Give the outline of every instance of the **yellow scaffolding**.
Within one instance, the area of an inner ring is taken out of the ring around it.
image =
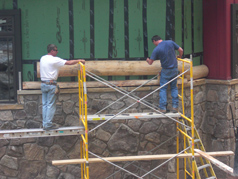
[[[192,56],[189,56],[191,60],[177,59],[182,62],[182,74],[185,70],[185,63],[189,64],[190,68],[190,92],[191,116],[190,118],[185,115],[184,94],[184,78],[185,74],[184,74],[180,77],[182,80],[181,91],[181,95],[178,96],[181,100],[182,106],[182,110],[180,122],[187,125],[191,127],[192,128],[188,129],[184,126],[178,123],[177,124],[177,132],[182,135],[183,135],[183,149],[185,149],[190,146],[189,152],[193,154],[192,155],[192,159],[185,159],[187,158],[182,159],[184,163],[184,178],[186,179],[188,174],[192,179],[198,178],[196,179],[202,179],[198,170],[203,169],[204,175],[211,178],[216,178],[216,176],[210,162],[209,161],[205,159],[205,160],[201,157],[199,157],[200,163],[201,166],[199,168],[198,164],[195,159],[194,152],[195,147],[200,150],[205,151],[205,149],[202,143],[194,124],[194,108],[193,99],[194,101],[193,92],[193,67]],[[179,143],[180,135],[178,135],[177,138],[177,153],[181,152],[180,151],[180,147]],[[179,179],[179,158],[177,158],[177,179]],[[206,168],[209,168],[210,173],[208,175],[208,172]],[[188,152],[186,151],[185,151],[186,155]],[[190,131],[190,136],[188,131]],[[187,164],[188,162],[189,166]],[[192,162],[192,167],[191,165]]]
[[[85,66],[80,62],[79,61],[78,80],[79,98],[79,123],[83,125],[85,129],[85,133],[80,135],[82,139],[80,142],[80,153],[81,159],[85,159],[86,161],[86,162],[81,164],[81,179],[89,179],[89,172],[88,153],[88,131],[87,112],[87,98],[86,81],[86,77]]]
[[[182,63],[182,70],[180,74],[175,78],[181,78],[182,82],[181,89],[181,95],[179,95],[182,105],[182,112],[178,114],[180,114],[181,118],[176,120],[177,133],[178,133],[176,141],[177,143],[177,155],[183,153],[188,154],[187,149],[190,153],[192,155],[191,159],[186,159],[186,157],[183,159],[184,163],[184,178],[186,179],[188,175],[193,179],[197,178],[200,179],[201,177],[199,173],[200,169],[203,169],[206,177],[208,177],[208,173],[206,169],[207,165],[208,165],[211,177],[209,178],[216,178],[215,174],[209,161],[207,160],[203,161],[202,157],[199,157],[202,165],[199,169],[198,165],[195,159],[195,155],[194,151],[195,147],[203,151],[205,151],[198,133],[195,128],[194,121],[193,86],[193,64],[192,60],[177,59]],[[88,133],[91,131],[88,131],[87,118],[87,98],[86,81],[86,77],[85,66],[81,63],[79,63],[78,79],[79,91],[79,115],[80,123],[85,127],[85,133],[81,135],[82,139],[80,145],[81,158],[84,162],[81,163],[81,179],[89,179],[89,165],[88,152],[89,154],[88,147]],[[184,81],[185,75],[189,71],[190,76],[190,80],[191,116],[190,118],[185,116],[184,93]],[[183,141],[184,145],[182,150],[180,150],[180,133],[183,137]],[[177,157],[177,179],[179,179],[179,157]],[[185,69],[185,64],[189,64],[189,69]],[[108,121],[116,116],[122,112],[120,112],[109,119]],[[145,97],[139,100],[142,104],[142,101]],[[103,160],[105,160],[100,157],[95,155],[97,157]],[[91,75],[88,71],[86,75]],[[156,108],[155,111],[160,112]],[[144,178],[145,174],[143,176],[139,178]],[[168,117],[172,119],[169,115]],[[161,87],[157,88],[160,89]]]

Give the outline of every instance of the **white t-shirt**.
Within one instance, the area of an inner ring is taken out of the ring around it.
[[[53,80],[57,80],[59,71],[59,68],[65,65],[66,62],[67,61],[58,57],[55,57],[51,55],[46,55],[42,56],[40,60],[40,73],[41,79],[42,81]]]

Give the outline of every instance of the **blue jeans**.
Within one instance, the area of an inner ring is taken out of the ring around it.
[[[43,128],[51,127],[53,119],[56,109],[56,96],[55,92],[56,86],[54,85],[50,85],[43,83],[41,83],[42,99],[42,112],[43,124]]]
[[[160,86],[164,85],[165,84],[172,79],[178,75],[178,70],[177,68],[174,68],[170,69],[162,69],[160,79]],[[172,107],[174,108],[178,108],[178,95],[177,82],[177,78],[170,83],[171,90],[172,102]],[[159,94],[160,98],[159,103],[159,108],[163,110],[166,110],[167,102],[167,91],[168,85],[165,85],[164,87],[160,89],[160,93]]]

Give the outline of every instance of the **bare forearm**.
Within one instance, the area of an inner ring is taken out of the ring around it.
[[[147,58],[146,61],[149,65],[153,65],[151,64],[155,61],[149,58]]]
[[[78,59],[76,60],[70,60],[65,63],[65,65],[72,65],[76,64],[80,62],[84,64],[85,64],[85,60],[83,59]]]
[[[183,49],[180,47],[179,46],[178,53],[179,51],[179,56],[177,57],[182,58],[183,53]]]

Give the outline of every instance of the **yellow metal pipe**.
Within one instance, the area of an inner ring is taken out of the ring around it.
[[[183,134],[185,136],[191,140],[193,139],[187,134],[180,129],[178,127],[179,132]],[[186,148],[186,147],[185,146],[185,148]]]
[[[177,122],[176,125],[177,131],[176,144],[176,152],[179,153],[179,133],[178,128],[179,126]],[[176,159],[177,163],[177,179],[179,179],[179,158]]]
[[[188,178],[187,177],[186,170],[187,166],[187,162],[185,157],[184,160],[184,171],[185,169],[184,175],[184,179]],[[184,134],[184,149],[187,148],[186,145],[186,137]],[[187,151],[184,152],[187,153]]]
[[[182,117],[187,120],[187,121],[192,122],[192,120],[185,116],[186,115],[180,114],[181,116]]]
[[[191,178],[195,179],[195,164],[194,149],[194,113],[193,104],[194,106],[193,101],[193,68],[192,55],[190,55],[191,62],[190,63],[190,80],[191,84],[190,85],[191,101],[191,115],[192,125],[191,123],[192,131],[192,157],[193,155],[192,162],[192,175],[193,177]]]
[[[186,173],[191,177],[193,176],[188,172],[190,171],[185,170]]]
[[[85,127],[85,123],[83,119],[81,119],[81,121]]]
[[[184,100],[184,74],[182,76],[182,88],[181,92],[182,100],[182,111],[185,116]],[[184,72],[184,62],[182,66],[182,71]]]
[[[189,63],[190,65],[191,61],[179,58],[177,58],[178,60],[183,62],[188,63]]]
[[[83,152],[82,148],[84,148],[82,146],[82,144],[83,146],[82,141],[80,141],[80,158],[83,159]],[[84,164],[81,164],[81,178],[83,179],[84,174],[83,176],[83,170]]]

